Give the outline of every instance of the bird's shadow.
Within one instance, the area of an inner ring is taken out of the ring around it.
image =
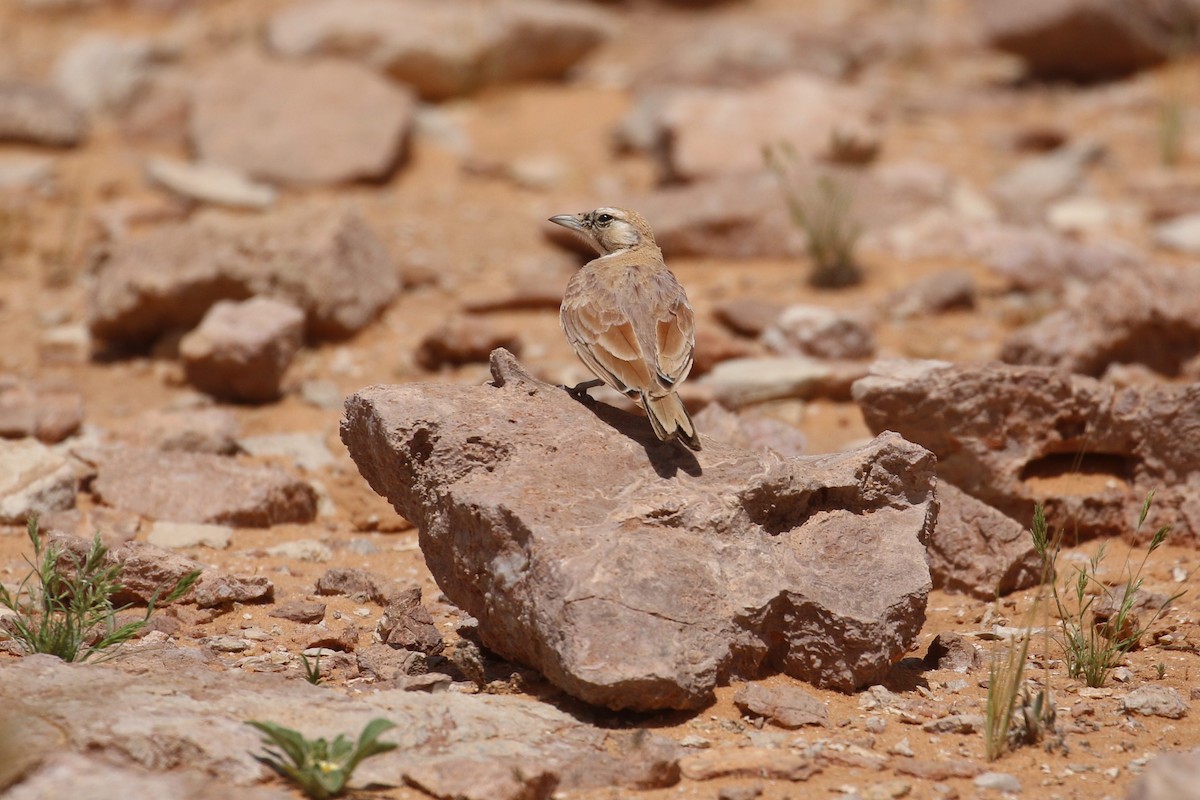
[[[679,441],[660,441],[654,433],[649,421],[644,418],[619,409],[593,398],[585,392],[576,392],[566,387],[562,387],[571,397],[588,409],[602,422],[642,446],[652,467],[661,478],[674,478],[680,470],[693,478],[702,476],[702,468],[692,451]]]

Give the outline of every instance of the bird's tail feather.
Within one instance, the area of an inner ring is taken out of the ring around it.
[[[678,438],[690,448],[696,451],[701,450],[701,443],[692,420],[678,395],[674,392],[659,396],[652,396],[646,393],[641,394],[642,403],[656,435],[661,441],[668,441]]]

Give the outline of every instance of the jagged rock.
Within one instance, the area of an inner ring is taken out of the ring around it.
[[[1013,333],[1002,346],[1000,358],[1008,363],[1051,366],[1092,376],[1101,376],[1110,364],[1140,363],[1164,375],[1178,375],[1186,363],[1200,353],[1200,269],[1164,265],[1155,268],[1119,272],[1097,283],[1072,303]]]
[[[89,126],[86,115],[59,91],[49,86],[0,80],[0,142],[15,142],[64,147],[76,146],[86,138]]]
[[[856,452],[787,460],[765,453],[743,452],[709,439],[698,456],[655,438],[646,420],[598,403],[581,403],[559,388],[531,379],[505,350],[492,359],[493,385],[472,387],[431,384],[371,387],[349,397],[341,435],[364,477],[406,517],[419,525],[422,551],[436,580],[449,599],[477,619],[482,643],[507,659],[533,666],[564,691],[589,702],[621,709],[692,708],[706,703],[718,681],[777,671],[827,687],[849,690],[879,680],[911,645],[923,621],[929,582],[923,544],[933,520],[932,460],[927,452],[893,435],[882,436]]]
[[[930,568],[934,588],[964,593],[983,600],[990,600],[1037,584],[1041,575],[1041,562],[1033,548],[1031,537],[1026,527],[943,480],[938,486],[939,514],[928,548]]]
[[[356,568],[330,568],[323,573],[316,583],[316,593],[320,595],[339,595],[356,598],[368,599],[380,605],[389,605],[396,593],[388,588],[389,580],[365,570]]]
[[[735,694],[733,700],[736,706],[744,712],[766,718],[770,722],[781,727],[791,729],[809,725],[828,725],[828,712],[826,704],[799,687],[785,685],[767,686],[751,682],[740,688]]]
[[[104,752],[109,766],[182,776],[200,775],[208,787],[217,781],[226,795],[256,797],[251,791],[271,773],[252,757],[263,751],[260,736],[244,720],[270,720],[311,737],[356,736],[372,718],[385,717],[398,725],[380,738],[401,743],[397,749],[361,762],[350,785],[403,786],[416,776],[435,794],[447,784],[423,778],[439,771],[461,786],[461,773],[498,766],[511,773],[551,772],[559,789],[566,791],[605,787],[652,788],[673,785],[679,778],[677,746],[657,734],[611,732],[586,724],[548,704],[519,697],[415,692],[393,689],[352,696],[271,674],[207,668],[199,655],[156,644],[150,660],[139,660],[137,648],[117,666],[96,663],[83,670],[53,657],[36,655],[5,663],[0,692],[6,723],[25,734],[11,743],[11,760],[36,765],[54,754]],[[54,704],[34,700],[53,696]]]
[[[24,525],[31,514],[40,514],[72,508],[75,504],[78,476],[75,468],[64,454],[32,439],[23,439],[12,441],[0,439],[0,524],[13,525]]]
[[[310,485],[276,468],[247,465],[228,458],[209,454],[176,452],[126,446],[87,449],[77,454],[96,467],[97,475],[90,488],[98,501],[107,505],[135,512],[155,520],[223,524],[238,527],[264,527],[287,522],[309,523],[316,516],[316,494]]]
[[[430,612],[421,602],[421,588],[415,585],[392,598],[376,626],[376,632],[383,643],[396,648],[419,652],[425,655],[436,655],[444,649],[444,642],[434,623]]]
[[[1000,225],[986,227],[974,236],[969,248],[991,269],[1007,278],[1012,288],[1024,291],[1047,291],[1061,293],[1072,285],[1093,286],[1125,271],[1141,267],[1143,256],[1139,251],[1125,244],[1112,241],[1089,242],[1077,241],[1052,231],[1024,226]]]
[[[1190,30],[1200,17],[1200,4],[1193,0],[1160,4],[1143,3],[1136,0],[1007,0],[998,3],[991,0],[972,0],[972,5],[982,24],[984,34],[992,45],[1020,57],[1034,76],[1047,79],[1094,80],[1115,78],[1162,63],[1177,53],[1180,31]]]
[[[288,7],[271,18],[267,32],[268,43],[277,52],[292,56],[332,55],[355,59],[384,72],[400,83],[412,86],[424,99],[438,100],[465,94],[487,85],[540,78],[558,78],[609,36],[608,14],[578,5],[531,0],[444,3],[435,0],[320,0]]]
[[[316,339],[346,337],[367,325],[399,290],[399,279],[387,251],[374,231],[354,212],[313,205],[253,220],[215,212],[188,223],[162,226],[142,238],[120,241],[97,269],[90,293],[89,326],[96,337],[117,342],[145,345],[168,331],[192,329],[215,302],[224,299],[241,300],[261,293],[288,299],[306,312],[308,337]]]
[[[1145,716],[1157,716],[1173,719],[1181,719],[1187,715],[1189,707],[1177,690],[1168,686],[1148,684],[1136,688],[1120,699],[1121,712],[1128,714],[1139,714]]]
[[[944,632],[936,635],[930,644],[922,663],[929,669],[937,669],[950,670],[961,673],[967,673],[985,664],[985,657],[978,647],[956,632]]]
[[[1133,528],[1147,493],[1157,491],[1142,538],[1161,524],[1174,524],[1175,536],[1193,540],[1200,534],[1200,454],[1191,444],[1200,430],[1200,384],[1116,388],[1095,380],[1047,368],[1003,365],[958,366],[936,361],[880,361],[871,366],[871,375],[855,383],[852,391],[870,429],[895,431],[938,455],[938,476],[1027,526],[1036,502],[1044,503],[1048,521],[1082,537],[1123,535],[1136,540]]]
[[[0,375],[0,438],[13,438],[34,437],[47,444],[57,443],[78,432],[84,420],[83,397],[78,392],[45,390],[11,376]]]
[[[239,576],[220,573],[214,570],[206,570],[200,577],[191,591],[184,599],[190,599],[198,608],[212,608],[227,607],[235,603],[270,602],[274,595],[274,587],[271,581],[264,575]]]
[[[200,77],[193,100],[190,133],[200,159],[232,167],[254,178],[288,184],[322,184],[385,177],[396,165],[404,150],[415,103],[410,91],[357,64],[339,60],[275,61],[244,50],[215,60]]]
[[[184,336],[180,343],[180,354],[189,383],[212,396],[232,401],[265,402],[277,399],[281,394],[284,375],[303,343],[304,312],[289,303],[261,296],[240,302],[224,300],[215,303],[208,311],[198,327]]]

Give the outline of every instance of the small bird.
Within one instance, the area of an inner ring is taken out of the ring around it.
[[[624,208],[602,207],[589,212],[554,216],[548,220],[578,233],[601,254],[573,275],[567,286],[560,311],[561,324],[573,349],[599,380],[582,383],[573,391],[583,391],[605,383],[642,404],[656,435],[662,442],[678,439],[697,452],[702,446],[692,421],[676,390],[692,368],[695,337],[694,315],[682,286],[667,268],[647,221],[638,213]]]

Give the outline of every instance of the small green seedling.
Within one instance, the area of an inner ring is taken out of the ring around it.
[[[378,735],[397,726],[389,720],[378,718],[368,722],[355,744],[340,733],[331,743],[323,738],[309,740],[296,731],[271,722],[250,721],[246,723],[262,732],[264,745],[275,745],[279,750],[266,749],[266,755],[254,755],[256,759],[295,784],[312,800],[324,800],[342,795],[346,788],[346,784],[359,763],[367,758],[387,752],[398,747],[395,743],[377,741]]]
[[[322,680],[320,666],[321,654],[319,650],[311,662],[304,653],[300,653],[300,659],[302,663],[306,681],[313,685],[319,685]]]
[[[142,618],[117,626],[115,617],[132,605],[114,607],[110,598],[123,588],[120,579],[122,564],[107,562],[108,551],[97,533],[85,554],[68,553],[53,545],[46,545],[39,533],[37,517],[29,517],[27,532],[33,546],[34,558],[25,558],[31,569],[14,593],[0,585],[0,604],[15,613],[6,620],[8,633],[26,653],[46,653],[70,662],[85,661],[98,656],[111,657],[118,646],[132,639],[145,627],[159,600],[157,591],[150,600]],[[164,602],[171,602],[185,595],[201,574],[196,570],[185,575],[167,592]]]

